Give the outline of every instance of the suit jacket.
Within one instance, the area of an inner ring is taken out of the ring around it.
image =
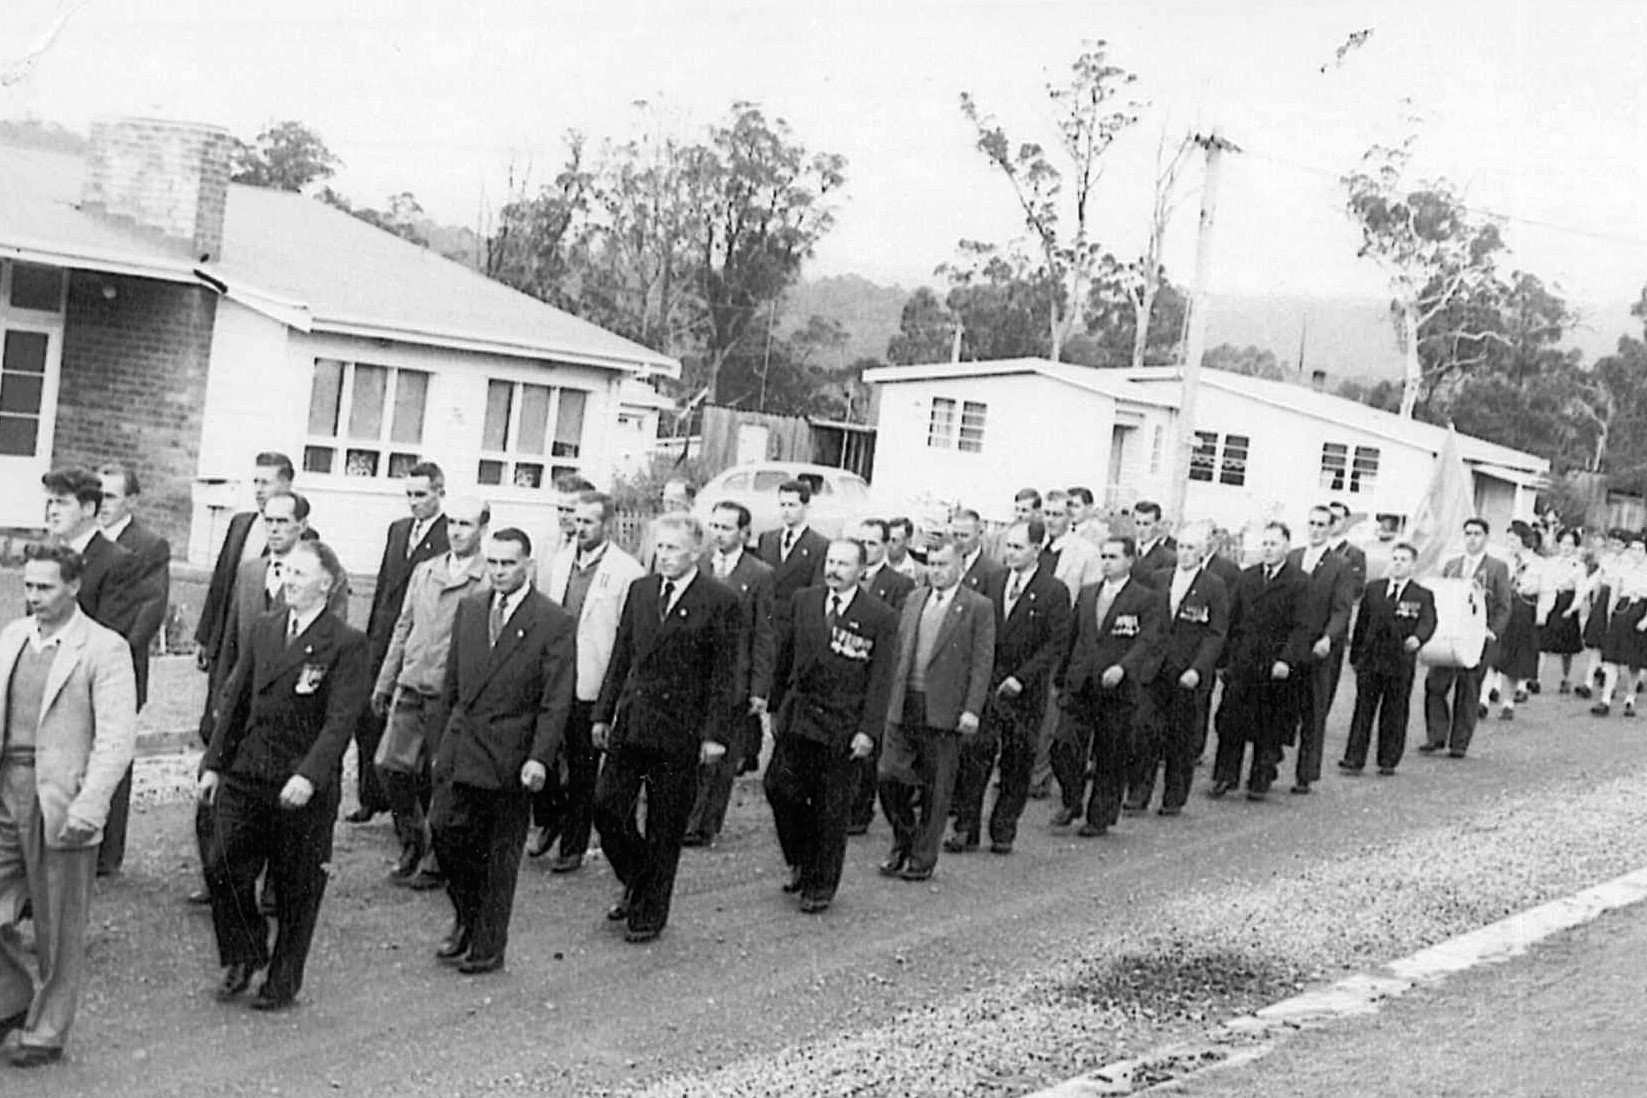
[[[899,611],[907,597],[917,587],[914,579],[890,565],[883,563],[872,578],[865,582],[863,589],[895,611]]]
[[[990,683],[995,705],[1033,710],[1045,703],[1048,680],[1066,651],[1071,623],[1071,607],[1067,590],[1049,569],[1038,566],[1030,581],[1019,594],[1010,614],[1006,612],[1005,597],[1012,572],[1008,571],[997,577],[989,595],[997,617],[994,666]],[[1015,698],[1005,699],[993,693],[1008,677],[1017,679],[1024,689]]]
[[[1172,537],[1159,537],[1149,551],[1138,558],[1132,569],[1132,578],[1153,588],[1158,588],[1170,578],[1170,574],[1177,566],[1177,543]]]
[[[133,610],[131,631],[128,638],[133,654],[137,688],[137,705],[140,710],[146,702],[151,647],[168,615],[171,549],[168,541],[133,518],[116,538],[116,544],[132,553],[135,559],[134,566],[135,590],[140,592]]]
[[[1367,559],[1365,551],[1346,540],[1332,548],[1332,552],[1345,562],[1354,576],[1354,588],[1358,599],[1361,595],[1367,582]]]
[[[201,610],[195,634],[196,643],[210,662],[218,659],[231,613],[237,575],[251,527],[260,517],[258,511],[243,511],[231,516],[224,540],[214,565],[213,572]],[[303,540],[319,540],[319,532],[310,527],[302,534]]]
[[[298,637],[287,643],[288,612],[285,607],[258,617],[220,696],[214,731],[200,768],[273,785],[283,785],[292,775],[301,775],[319,791],[339,780],[342,757],[371,692],[366,636],[323,610]]]
[[[1159,662],[1159,645],[1165,606],[1156,591],[1130,577],[1112,602],[1102,621],[1098,619],[1097,610],[1102,584],[1090,585],[1081,592],[1075,604],[1070,641],[1062,664],[1054,674],[1054,685],[1069,694],[1094,693],[1101,689],[1100,679],[1107,669],[1118,664],[1126,672],[1121,686],[1146,684],[1151,681]]]
[[[489,641],[488,624],[493,592],[483,590],[463,599],[457,607],[443,690],[431,722],[438,729],[433,758],[434,778],[489,790],[519,789],[521,767],[531,759],[549,768],[555,765],[575,692],[577,622],[540,591],[532,589],[505,622],[495,647]]]
[[[446,553],[449,548],[447,515],[441,514],[431,523],[421,539],[408,556],[408,541],[415,522],[410,514],[389,524],[384,553],[378,571],[366,630],[370,645],[371,670],[374,675],[384,660],[413,570],[423,562]]]
[[[592,578],[577,619],[576,699],[592,703],[598,698],[615,642],[621,616],[631,585],[645,573],[640,564],[610,540]],[[564,596],[569,578],[576,559],[577,549],[575,542],[558,550],[551,559],[545,593],[559,605]]]
[[[97,847],[113,793],[131,764],[136,744],[136,705],[135,680],[128,645],[119,635],[78,612],[59,632],[61,646],[47,676],[35,738],[36,747],[35,780],[46,846],[56,849],[69,848],[61,836],[70,818],[98,828],[84,847]],[[0,730],[9,707],[9,685],[18,658],[32,631],[31,618],[11,622],[0,633]]]
[[[1194,669],[1199,675],[1201,688],[1210,688],[1228,637],[1231,612],[1230,594],[1220,578],[1203,565],[1196,573],[1174,614],[1171,605],[1171,585],[1174,575],[1166,574],[1159,589],[1165,601],[1161,609],[1165,626],[1162,641],[1159,677],[1175,683],[1187,670]]]
[[[752,697],[771,698],[777,647],[774,619],[772,569],[746,549],[739,556],[738,562],[728,576],[719,581],[736,595],[739,601],[739,624],[736,665],[732,687],[732,703],[735,715],[742,711],[739,703]],[[700,559],[700,572],[713,576],[713,552]]]
[[[116,632],[129,641],[146,593],[139,582],[139,563],[134,554],[97,531],[93,533],[82,554],[84,561],[78,596],[79,608],[96,622]]]
[[[725,744],[739,707],[734,693],[739,612],[737,596],[701,570],[675,599],[666,619],[660,620],[661,574],[649,575],[632,583],[619,626],[615,648],[593,716],[594,723],[612,724],[610,748],[628,745],[654,748],[694,756],[704,740]]]
[[[994,606],[989,599],[958,583],[952,592],[926,672],[926,727],[955,731],[964,712],[982,717],[988,698],[994,659],[996,623]],[[921,617],[933,589],[922,585],[907,598],[900,615],[898,657],[884,719],[889,727],[901,723],[908,682],[916,653]]]
[[[1358,582],[1348,559],[1329,548],[1322,556],[1314,572],[1307,575],[1307,593],[1304,613],[1313,633],[1311,644],[1325,635],[1336,645],[1342,645],[1348,636],[1352,611],[1363,581]],[[1287,562],[1291,567],[1299,569],[1302,575],[1303,548],[1289,551]]]
[[[223,673],[220,682],[227,681],[227,677],[248,647],[253,630],[261,616],[276,610],[284,610],[286,606],[283,592],[270,599],[267,593],[268,558],[261,556],[239,563],[232,592],[229,612],[219,650]],[[349,587],[346,578],[332,590],[327,611],[341,621],[346,621]]]
[[[1090,584],[1101,582],[1102,576],[1099,552],[1088,539],[1075,535],[1067,535],[1058,551],[1053,573],[1066,587],[1072,605],[1082,589]]]
[[[1204,568],[1219,578],[1224,584],[1233,606],[1236,591],[1240,584],[1244,570],[1238,562],[1224,555],[1215,553],[1207,558]]]
[[[1359,671],[1390,675],[1412,672],[1416,659],[1416,652],[1406,652],[1405,641],[1410,637],[1417,637],[1420,647],[1432,637],[1437,627],[1437,617],[1433,594],[1429,589],[1410,579],[1406,583],[1399,604],[1388,598],[1393,581],[1381,578],[1365,585],[1350,644],[1350,662]]]
[[[1005,566],[989,556],[987,552],[980,550],[977,557],[969,568],[963,573],[960,582],[963,587],[987,597],[992,583],[1006,571]]]
[[[889,606],[861,589],[831,629],[826,620],[827,587],[815,587],[794,594],[788,625],[780,643],[780,664],[788,669],[788,688],[774,724],[778,734],[806,737],[847,752],[856,733],[878,741],[883,726],[898,652],[898,616]]]
[[[1233,600],[1226,662],[1230,677],[1249,682],[1270,682],[1273,664],[1283,661],[1295,670],[1310,658],[1310,649],[1322,633],[1308,613],[1309,580],[1291,561],[1284,563],[1273,581],[1265,581],[1263,565],[1257,563],[1244,571]]]
[[[788,613],[795,591],[822,584],[828,541],[809,525],[792,548],[788,559],[784,560],[781,555],[783,529],[765,531],[758,539],[757,556],[773,569],[773,591],[775,612],[780,618]]]
[[[1498,558],[1484,554],[1482,560],[1472,577],[1485,593],[1487,626],[1494,637],[1501,638],[1508,627],[1513,598],[1513,588],[1507,564]],[[1457,556],[1447,561],[1443,568],[1443,577],[1463,578],[1464,556]]]

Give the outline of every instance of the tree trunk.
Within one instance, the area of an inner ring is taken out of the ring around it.
[[[1136,369],[1144,366],[1150,324],[1157,288],[1146,281],[1140,300],[1135,306],[1135,329],[1131,359],[1131,366]]]
[[[1422,386],[1423,374],[1418,345],[1418,321],[1416,304],[1409,301],[1403,303],[1401,320],[1405,355],[1405,367],[1402,397],[1399,414],[1403,418],[1412,418]]]
[[[1049,356],[1052,362],[1060,362],[1064,339],[1064,324],[1056,302],[1049,305],[1049,332],[1050,340]]]

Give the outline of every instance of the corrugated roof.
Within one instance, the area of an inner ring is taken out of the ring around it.
[[[305,312],[312,328],[355,332],[416,343],[455,344],[535,358],[560,358],[627,369],[645,369],[678,375],[679,362],[493,281],[466,267],[371,226],[339,210],[296,194],[231,184],[225,220],[223,258],[198,269],[234,294],[276,301]],[[161,276],[186,277],[191,269],[183,250],[78,208],[84,163],[73,157],[0,146],[0,249],[59,256],[67,265],[152,268]]]

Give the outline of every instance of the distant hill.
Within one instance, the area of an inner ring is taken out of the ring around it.
[[[850,274],[803,281],[792,288],[784,298],[782,332],[788,334],[800,328],[814,315],[838,322],[849,335],[843,356],[848,363],[860,358],[884,359],[889,341],[899,330],[902,307],[913,291],[897,286],[883,286],[857,275]]]

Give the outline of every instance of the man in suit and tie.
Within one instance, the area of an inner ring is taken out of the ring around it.
[[[784,482],[778,489],[780,528],[762,533],[759,538],[757,553],[760,559],[773,569],[773,591],[775,612],[780,620],[787,612],[795,591],[821,584],[827,540],[808,525],[808,510],[812,494],[811,486],[804,480],[795,479]]]
[[[686,514],[691,512],[695,498],[695,490],[685,478],[675,477],[666,481],[662,487],[659,500],[660,514]],[[643,530],[637,549],[636,558],[641,564],[645,573],[649,574],[654,570],[655,556],[651,542],[651,530],[649,525]]]
[[[994,663],[996,624],[992,602],[961,584],[961,553],[955,544],[946,540],[933,547],[928,557],[928,583],[907,598],[899,622],[898,658],[885,714],[886,725],[878,774],[881,807],[893,829],[893,846],[878,871],[908,881],[928,881],[934,872],[958,770],[961,743],[978,734],[988,697]]]
[[[1248,798],[1263,801],[1277,776],[1283,750],[1298,722],[1294,675],[1306,673],[1312,645],[1320,634],[1319,623],[1312,621],[1307,607],[1309,580],[1288,558],[1291,535],[1284,523],[1272,522],[1264,528],[1260,545],[1260,562],[1245,571],[1233,597],[1223,693],[1217,716],[1217,748],[1210,797],[1221,797],[1239,786],[1248,743],[1253,751],[1248,776]]]
[[[490,522],[489,504],[468,496],[450,501],[446,507],[448,552],[415,567],[372,693],[371,705],[385,720],[385,731],[373,761],[390,805],[402,853],[390,878],[392,882],[421,891],[440,884],[427,823],[428,802],[432,792],[430,765],[440,730],[432,725],[444,686],[453,625],[460,601],[490,587],[481,547]]]
[[[84,559],[67,545],[30,546],[22,575],[28,614],[0,631],[0,816],[0,1033],[6,1058],[13,1067],[32,1068],[61,1059],[85,973],[85,936],[102,829],[115,788],[130,766],[136,739],[135,679],[127,643],[119,635],[91,620],[76,603]],[[25,905],[32,906],[37,979],[21,946],[16,922]]]
[[[1132,507],[1135,544],[1138,548],[1138,559],[1133,574],[1134,579],[1154,588],[1162,586],[1177,566],[1176,541],[1162,531],[1162,510],[1159,504],[1149,500],[1140,500]]]
[[[594,484],[579,474],[569,473],[556,478],[553,483],[556,496],[557,525],[553,541],[549,546],[541,550],[539,555],[546,559],[552,559],[559,553],[576,546],[576,508],[578,500],[584,492],[596,490]],[[643,540],[643,547],[639,557],[643,560],[647,558]]]
[[[1401,542],[1391,550],[1389,577],[1366,584],[1350,643],[1350,663],[1356,669],[1357,693],[1345,754],[1338,767],[1355,774],[1365,767],[1375,716],[1378,720],[1377,768],[1381,776],[1393,775],[1404,752],[1417,651],[1432,637],[1438,625],[1433,593],[1411,578],[1418,551],[1409,543]]]
[[[1464,758],[1469,748],[1478,717],[1479,691],[1488,660],[1484,657],[1475,668],[1431,666],[1425,681],[1426,742],[1417,749],[1423,754],[1433,754],[1445,751],[1450,758]],[[1464,523],[1464,553],[1445,562],[1442,573],[1445,578],[1468,578],[1473,580],[1485,603],[1489,646],[1507,629],[1512,607],[1513,590],[1507,563],[1485,552],[1490,530],[1487,521],[1475,516]]]
[[[435,954],[467,976],[493,972],[503,967],[515,890],[530,818],[532,796],[543,788],[560,749],[576,686],[576,620],[531,584],[531,539],[515,527],[491,533],[484,550],[490,586],[463,599],[456,612],[443,690],[434,723],[440,729],[432,767],[435,785],[429,816],[436,856],[447,878],[455,922]]]
[[[1181,530],[1175,547],[1178,564],[1158,589],[1165,598],[1159,667],[1144,694],[1138,729],[1140,742],[1124,808],[1129,811],[1147,811],[1158,776],[1164,765],[1165,779],[1160,815],[1179,816],[1188,798],[1195,762],[1204,734],[1205,712],[1229,629],[1230,599],[1223,582],[1205,566],[1212,532],[1206,523],[1194,523]]]
[[[632,584],[602,690],[594,712],[593,742],[608,753],[597,785],[595,819],[605,853],[625,891],[607,917],[626,924],[625,941],[640,943],[656,939],[667,922],[684,834],[695,799],[701,767],[712,765],[729,749],[726,740],[733,716],[744,708],[735,697],[739,598],[699,569],[704,540],[702,524],[692,515],[665,515],[652,523],[657,572]],[[637,810],[643,792],[646,800],[646,825],[642,831]]]
[[[791,679],[783,707],[775,717],[775,748],[763,782],[790,875],[783,890],[800,896],[800,911],[816,915],[830,906],[840,882],[857,773],[879,739],[897,653],[898,614],[860,587],[865,554],[861,543],[839,538],[826,549],[825,585],[796,593],[788,631],[779,641],[778,664]]]
[[[859,582],[861,587],[898,614],[909,595],[916,587],[915,580],[892,565],[888,557],[887,547],[893,535],[893,524],[872,518],[859,523],[857,539],[864,547],[866,567]],[[864,835],[873,820],[878,789],[877,774],[879,759],[880,737],[876,735],[870,756],[857,760],[855,767],[857,773],[848,828],[848,835]]]
[[[411,514],[391,522],[376,579],[366,632],[369,644],[369,674],[374,683],[383,665],[413,570],[419,565],[444,554],[449,550],[448,521],[443,511],[445,491],[444,473],[436,463],[425,461],[413,465],[401,481]],[[357,762],[357,807],[344,817],[350,823],[365,823],[392,807],[390,798],[381,781],[374,762],[384,730],[384,720],[373,705],[363,708],[359,725],[354,734]]]
[[[737,774],[756,769],[763,744],[762,718],[773,683],[776,639],[773,629],[772,569],[746,551],[752,516],[746,507],[733,501],[720,501],[712,510],[709,523],[711,550],[699,562],[699,568],[733,592],[739,599],[739,624],[729,729],[724,734],[728,752],[702,770],[697,795],[682,845],[697,847],[713,845],[722,828]]]
[[[1082,486],[1072,486],[1066,492],[1066,504],[1070,519],[1070,533],[1085,539],[1096,552],[1111,535],[1110,528],[1097,513],[1095,495],[1089,488]]]
[[[915,529],[912,520],[905,516],[899,516],[888,520],[887,563],[891,568],[918,583],[923,579],[923,565],[911,552]]]
[[[992,584],[1005,570],[1003,565],[989,557],[983,550],[983,523],[978,513],[970,509],[961,509],[953,515],[950,525],[951,538],[961,558],[961,584],[968,590],[987,597]]]
[[[1157,593],[1130,577],[1137,549],[1129,536],[1107,539],[1099,548],[1105,579],[1083,591],[1076,602],[1069,646],[1053,677],[1062,708],[1057,738],[1052,747],[1052,762],[1062,796],[1062,807],[1051,822],[1055,828],[1069,825],[1085,813],[1079,833],[1083,838],[1103,835],[1118,822],[1133,756],[1135,713],[1140,692],[1150,683],[1159,655],[1157,650],[1163,607]]]
[[[1313,637],[1308,662],[1296,682],[1299,711],[1299,734],[1293,794],[1308,794],[1321,773],[1326,724],[1332,705],[1354,604],[1361,587],[1348,559],[1334,550],[1330,539],[1333,520],[1331,509],[1322,504],[1311,509],[1307,521],[1307,545],[1290,551],[1288,561],[1308,578],[1305,612]]]
[[[989,594],[997,620],[993,670],[981,734],[962,744],[955,798],[957,811],[953,836],[944,843],[944,850],[960,854],[978,848],[985,794],[998,760],[1001,778],[988,829],[993,853],[1010,854],[1015,841],[1018,822],[1025,806],[1052,672],[1063,656],[1069,635],[1071,608],[1066,589],[1039,560],[1046,529],[1038,518],[1013,523],[1003,534],[1003,549],[1007,571],[993,583]]]
[[[251,1005],[262,1011],[281,1011],[295,1005],[328,877],[344,754],[360,710],[368,704],[367,639],[328,611],[328,600],[345,573],[334,552],[322,542],[296,545],[284,558],[281,608],[257,618],[224,686],[212,739],[200,763],[199,800],[213,818],[201,845],[223,978],[216,992],[221,1002],[239,997],[259,970],[268,969]],[[267,921],[256,896],[256,880],[266,870],[274,887],[276,931],[271,952]]]
[[[133,554],[133,579],[136,602],[132,609],[128,641],[133,654],[139,712],[146,702],[151,648],[168,614],[171,553],[169,542],[135,518],[133,510],[141,489],[136,473],[128,466],[108,463],[98,470],[102,488],[102,505],[97,516],[104,536]],[[99,855],[98,876],[108,876],[120,872],[125,854],[130,801],[131,775],[129,769],[111,802]]]
[[[624,606],[633,583],[645,574],[643,566],[609,539],[609,527],[616,511],[610,495],[589,490],[577,497],[574,510],[575,542],[555,555],[550,564],[546,593],[577,620],[577,669],[575,690],[562,744],[565,780],[552,768],[549,781],[533,801],[538,831],[529,838],[527,852],[540,857],[559,837],[559,850],[550,870],[561,874],[580,869],[590,840],[600,756],[591,739],[592,715],[613,652]]]
[[[1087,539],[1072,535],[1068,494],[1056,490],[1048,494],[1045,514],[1048,539],[1042,550],[1042,565],[1049,568],[1068,590],[1072,603],[1084,587],[1101,581],[1103,577],[1097,546]]]

